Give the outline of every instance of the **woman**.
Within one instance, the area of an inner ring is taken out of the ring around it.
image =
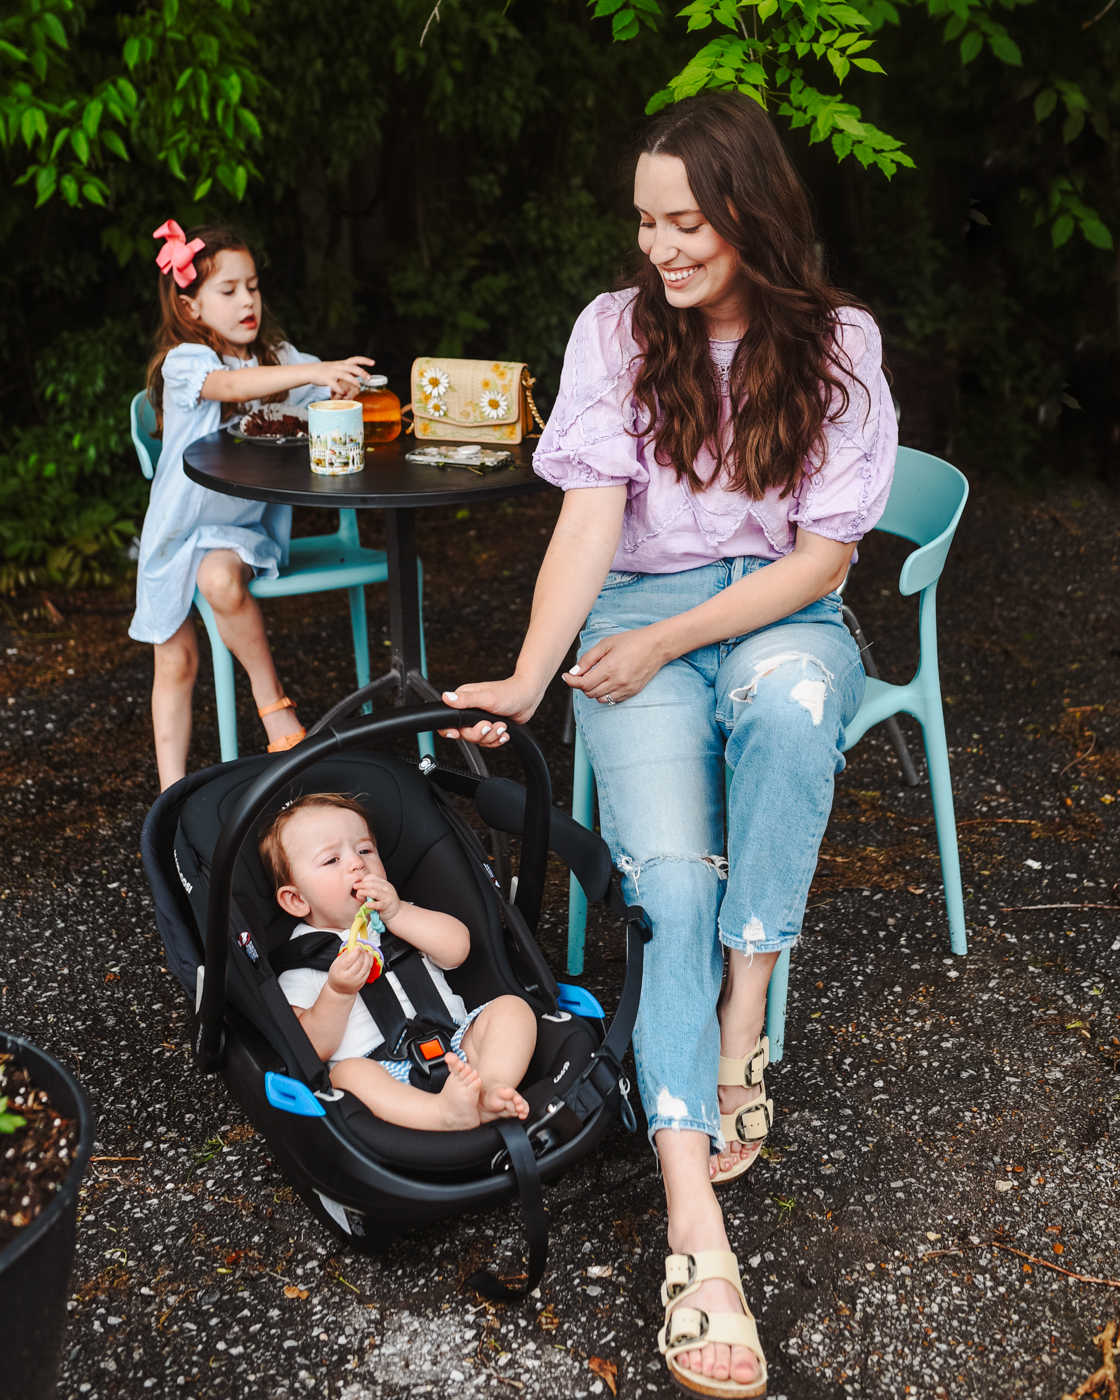
[[[876,327],[868,313],[828,285],[820,270],[806,195],[765,113],[745,96],[724,93],[687,99],[659,113],[646,127],[634,176],[643,266],[624,290],[599,297],[581,314],[569,342],[558,400],[535,457],[536,471],[567,493],[538,581],[530,626],[512,678],[446,693],[445,702],[529,721],[581,625],[578,662],[565,676],[598,785],[601,825],[630,900],[645,907],[653,928],[634,1043],[642,1101],[664,1178],[668,1205],[667,1325],[660,1344],[675,1380],[697,1393],[744,1397],[764,1394],[767,1370],[712,1186],[736,1178],[754,1162],[773,1115],[763,1081],[766,986],[779,953],[796,942],[842,758],[844,730],[859,708],[865,681],[858,648],[843,623],[838,592],[861,536],[876,523],[886,503],[898,441]],[[464,728],[461,737],[493,748],[509,739],[502,724]]]

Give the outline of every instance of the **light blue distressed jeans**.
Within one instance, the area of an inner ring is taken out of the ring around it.
[[[843,621],[840,596],[834,593],[781,621],[724,642],[699,648],[663,667],[638,695],[612,706],[575,694],[577,721],[596,776],[601,826],[629,901],[644,906],[653,929],[634,1038],[639,1087],[651,1137],[663,1127],[708,1132],[715,1151],[722,1148],[717,1090],[720,1036],[717,1012],[725,946],[748,955],[785,949],[796,942],[832,801],[835,775],[843,769],[842,739],[863,698],[865,677],[858,648]],[[580,636],[580,655],[606,636],[650,625],[698,606],[769,561],[741,556],[675,574],[610,573]],[[733,772],[725,801],[726,768]]]

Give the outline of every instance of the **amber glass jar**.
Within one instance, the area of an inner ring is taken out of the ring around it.
[[[365,446],[370,447],[395,439],[401,432],[401,405],[398,396],[387,388],[387,377],[382,375],[372,375],[363,381],[361,389],[356,398],[362,405]]]

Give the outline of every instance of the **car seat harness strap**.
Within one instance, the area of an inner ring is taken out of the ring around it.
[[[500,1119],[493,1123],[506,1145],[501,1155],[504,1170],[512,1171],[517,1184],[528,1251],[528,1265],[524,1285],[519,1288],[512,1287],[488,1271],[480,1270],[468,1278],[467,1286],[493,1301],[514,1302],[523,1300],[536,1290],[545,1272],[548,1252],[548,1222],[543,1202],[541,1178],[535,1154],[523,1125],[516,1120]]]
[[[383,1039],[369,1058],[397,1063],[410,1062],[409,1080],[413,1086],[438,1093],[449,1075],[443,1056],[449,1051],[457,1025],[431,976],[421,952],[388,932],[381,938],[381,949],[386,961],[386,972],[394,974],[415,1012],[407,1017],[402,1001],[387,975],[363,986],[359,994]],[[268,957],[275,973],[305,967],[328,972],[339,951],[338,935],[329,931],[315,931],[291,939]]]

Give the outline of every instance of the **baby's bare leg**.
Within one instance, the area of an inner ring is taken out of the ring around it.
[[[355,1095],[382,1120],[402,1126],[424,1130],[459,1130],[477,1127],[481,1121],[479,1104],[482,1082],[479,1074],[457,1055],[448,1054],[445,1059],[449,1069],[449,1077],[440,1093],[430,1093],[398,1081],[380,1065],[369,1059],[350,1058],[342,1061],[330,1072],[332,1085]]]
[[[518,997],[507,994],[489,1003],[470,1026],[462,1042],[462,1050],[468,1062],[481,1075],[482,1087],[480,1102],[481,1121],[485,1123],[499,1117],[526,1118],[529,1106],[516,1089],[527,1069],[535,1047],[536,1031],[535,1016],[528,1004]]]

